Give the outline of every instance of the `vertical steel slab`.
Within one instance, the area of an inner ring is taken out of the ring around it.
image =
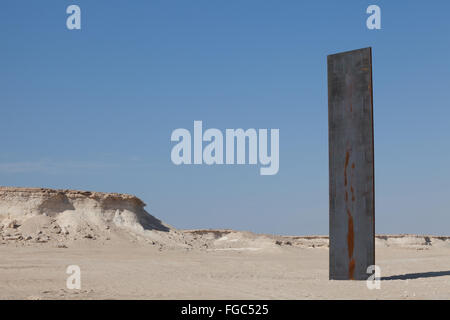
[[[371,47],[327,56],[328,71],[329,144],[329,192],[330,200],[329,223],[329,278],[339,280],[364,280],[368,278],[367,267],[375,264],[374,162],[373,120],[372,65],[372,56]]]

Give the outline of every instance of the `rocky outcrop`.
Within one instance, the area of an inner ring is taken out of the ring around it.
[[[0,187],[0,244],[17,243],[52,243],[64,247],[68,241],[79,240],[87,241],[98,240],[128,240],[157,245],[161,248],[180,247],[187,249],[216,250],[253,250],[291,248],[328,248],[328,236],[280,236],[230,230],[176,230],[151,215],[144,209],[145,203],[135,196],[127,194],[33,188]],[[450,236],[405,235],[376,235],[376,247],[402,247],[420,250],[425,250],[435,247],[450,247]]]
[[[107,237],[113,230],[124,230],[137,234],[145,235],[146,231],[161,232],[170,232],[172,228],[149,214],[144,208],[146,204],[135,196],[126,194],[94,192],[70,190],[58,190],[42,188],[28,188],[0,187],[0,228],[4,239],[31,239],[47,241],[52,238],[85,238],[90,239],[98,237]]]

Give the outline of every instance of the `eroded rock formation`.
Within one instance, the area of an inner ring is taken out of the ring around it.
[[[68,190],[59,190],[40,188],[28,188],[0,187],[0,229],[4,239],[33,239],[39,242],[45,242],[54,238],[58,239],[65,238],[71,239],[84,238],[90,239],[95,238],[109,238],[112,231],[126,231],[138,235],[148,235],[147,231],[156,232],[169,232],[174,229],[144,211],[145,203],[135,196],[126,194],[110,193]]]

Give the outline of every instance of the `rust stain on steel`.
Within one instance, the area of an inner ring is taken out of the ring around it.
[[[355,266],[355,260],[353,259],[351,259],[349,263],[349,279],[351,280],[355,280],[354,276]]]
[[[353,255],[354,245],[354,231],[353,218],[351,214],[350,210],[347,210],[348,220],[348,230],[347,237],[348,255],[349,259],[352,259]]]
[[[349,278],[354,280],[355,261],[353,257],[354,247],[354,224],[352,214],[349,208],[348,199],[348,192],[346,189],[345,194],[345,202],[348,222],[347,223],[347,247],[349,262]],[[345,164],[344,168],[345,182],[345,186],[347,186],[347,168],[350,160],[351,150],[347,150],[346,153]],[[352,194],[352,202],[356,201],[355,200],[354,191],[352,184],[352,179],[354,167],[354,163],[352,163],[352,168],[350,176],[350,190]]]
[[[344,173],[344,185],[347,186],[347,169],[349,161],[350,153],[348,149],[346,152],[345,160]]]
[[[330,270],[329,275],[330,279],[345,279],[366,280],[368,276],[366,272],[368,266],[375,264],[374,195],[373,125],[372,62],[370,47],[328,56],[328,100],[329,124],[330,216]]]

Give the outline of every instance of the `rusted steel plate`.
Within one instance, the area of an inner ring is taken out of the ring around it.
[[[329,225],[330,246],[329,255],[329,279],[347,279],[364,280],[368,278],[367,267],[375,263],[374,174],[373,110],[372,75],[372,58],[371,47],[357,50],[335,54],[328,56],[328,97],[329,119],[329,194],[330,198]]]

